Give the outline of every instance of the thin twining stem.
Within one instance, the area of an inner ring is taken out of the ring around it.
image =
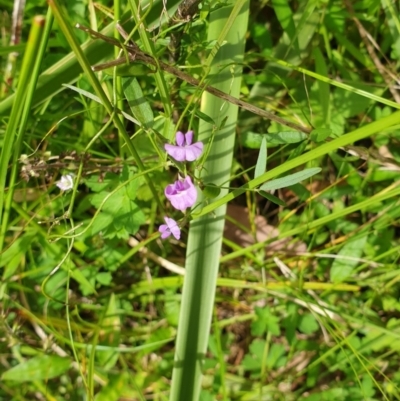
[[[98,39],[100,39],[120,48],[128,51],[129,55],[129,62],[140,61],[151,65],[177,77],[182,80],[190,84],[208,92],[215,96],[220,98],[260,116],[291,128],[309,134],[313,128],[302,126],[282,118],[274,114],[229,95],[213,87],[203,83],[191,76],[174,67],[159,60],[156,62],[153,57],[141,51],[135,43],[123,44],[115,39],[108,37],[80,24],[76,24],[76,28],[86,32]],[[127,57],[122,57],[112,61],[92,67],[92,71],[98,71],[127,63]],[[117,28],[123,37],[126,36],[121,26],[117,23]]]
[[[189,83],[229,102],[260,116],[296,130],[309,134],[313,128],[298,125],[292,122],[279,117],[272,113],[233,97],[213,87],[203,83],[178,69],[161,61],[156,62],[153,57],[141,51],[137,45],[131,41],[127,44],[123,44],[114,39],[101,34],[87,27],[77,24],[76,27],[90,34],[95,38],[103,40],[124,50],[127,52],[127,56],[102,64],[92,67],[92,71],[98,71],[115,66],[124,64],[128,62],[140,61],[151,65],[156,68],[160,68],[165,71]],[[399,163],[392,159],[370,154],[368,150],[361,147],[351,145],[342,147],[341,149],[364,160],[368,160],[375,163],[382,165],[389,169],[398,171],[400,167]],[[118,23],[116,27],[124,39],[128,41],[129,39],[128,35]],[[326,141],[331,141],[333,138],[326,138]]]

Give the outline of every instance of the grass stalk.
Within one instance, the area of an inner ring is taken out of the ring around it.
[[[0,230],[0,250],[2,249],[7,227],[14,194],[14,188],[16,184],[19,168],[18,160],[20,156],[23,141],[31,109],[32,101],[35,91],[42,61],[45,53],[53,22],[53,17],[50,7],[48,10],[45,21],[46,21],[43,35],[40,36],[41,41],[38,51],[36,55],[30,81],[28,85],[24,106],[20,120],[19,132],[13,147],[13,151],[9,184],[9,189],[6,195],[4,210],[3,221]]]
[[[33,100],[33,106],[37,105],[66,88],[62,84],[75,82],[83,71],[73,51],[46,70],[41,74]],[[102,41],[94,41],[91,38],[82,45],[82,50],[91,65],[96,64],[107,58],[113,58],[114,50],[109,44]],[[153,6],[147,16],[148,25],[153,29],[159,26],[160,18],[164,5],[162,0],[155,0]],[[15,102],[16,96],[12,94],[0,102],[0,115],[7,115],[13,104]],[[177,6],[182,0],[169,0],[167,7],[168,14],[172,15]],[[124,26],[127,30],[131,28],[132,24],[129,20],[130,16],[130,12],[121,16],[121,21],[128,21]],[[103,35],[112,35],[114,28],[114,23],[112,23],[102,30]]]
[[[142,15],[143,13],[140,8],[139,0],[130,0],[129,3],[132,11],[132,15],[138,28],[138,32],[140,36],[145,52],[153,56],[153,57],[157,64],[157,58],[155,44],[151,39],[149,35],[147,25],[145,21],[146,15]],[[172,114],[172,110],[171,101],[168,88],[165,80],[163,71],[159,68],[155,71],[154,76],[156,83],[165,112],[166,116],[166,123],[164,127],[164,136],[168,137],[169,127],[169,118]]]
[[[278,176],[292,169],[319,158],[342,147],[349,145],[373,135],[380,131],[387,130],[400,123],[400,111],[398,111],[369,124],[368,124],[340,137],[319,146],[297,157],[287,161],[283,164],[279,165],[247,183],[241,187],[233,190],[221,198],[206,206],[198,213],[194,213],[192,217],[197,218],[206,215],[222,205],[234,199],[248,190],[254,190],[265,182]]]
[[[212,316],[225,218],[226,204],[216,209],[214,215],[206,215],[191,222],[186,257],[186,268],[176,346],[175,359],[170,397],[171,401],[199,400],[202,371],[202,363],[207,347]],[[233,154],[238,107],[208,93],[203,93],[201,111],[210,116],[219,126],[200,178],[205,182],[211,182],[218,186],[229,181]],[[218,77],[214,87],[239,98],[242,71],[241,64],[243,56],[248,17],[248,5],[247,1],[226,36],[226,44],[219,49],[211,65],[210,73]],[[209,26],[208,41],[217,40],[226,25],[232,23],[231,14],[236,1],[229,1],[227,5],[211,13]],[[206,143],[214,136],[213,126],[201,120],[199,128],[199,139]],[[225,195],[227,190],[222,189],[222,195]]]
[[[32,69],[38,72],[38,67],[35,69],[35,63],[37,66],[37,55],[41,41],[45,20],[43,16],[36,16],[33,21],[21,69],[15,100],[5,133],[1,158],[0,163],[0,187],[2,190],[0,194],[0,219],[1,223],[0,242],[0,253],[3,248],[8,222],[9,208],[4,208],[5,204],[10,206],[12,198],[12,189],[14,182],[10,180],[9,185],[9,190],[7,194],[4,190],[6,186],[9,163],[12,155],[12,150],[16,141],[21,144],[24,128],[20,123],[22,114],[24,114],[23,120],[26,124],[29,107],[26,106],[29,90],[33,91],[29,85],[30,81],[35,83],[35,79],[32,73]],[[9,200],[7,203],[7,196]]]
[[[145,167],[126,130],[124,125],[117,114],[114,111],[114,107],[109,100],[95,74],[92,70],[90,64],[78,43],[76,38],[59,5],[57,0],[49,0],[49,3],[52,8],[56,19],[59,25],[82,67],[95,91],[108,113],[113,119],[115,126],[121,134],[140,171],[145,171]],[[158,206],[163,210],[163,206],[160,201],[153,183],[147,175],[144,176],[149,187],[155,198],[158,202]]]
[[[123,94],[122,81],[122,77],[118,76],[115,73],[114,80],[114,102],[119,110],[124,110]],[[121,13],[122,5],[120,0],[116,0],[114,3],[114,20],[116,25],[121,18]],[[121,132],[118,133],[119,143],[119,149],[120,157],[123,157],[123,136]],[[120,34],[117,29],[114,29],[114,36],[117,40],[121,40]],[[120,52],[118,48],[114,48],[114,57],[118,58]]]

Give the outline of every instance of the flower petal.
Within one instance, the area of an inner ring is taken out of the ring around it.
[[[176,226],[172,228],[171,227],[171,231],[172,235],[176,238],[175,239],[179,240],[180,238],[181,231],[179,227],[180,226]]]
[[[167,225],[165,224],[161,224],[159,228],[159,232],[161,233],[161,238],[164,239],[170,236],[171,234],[170,230],[169,230]]]
[[[161,234],[161,238],[164,239],[170,236],[171,234],[178,240],[180,239],[180,235],[181,231],[179,226],[175,220],[171,218],[165,217],[164,218],[166,224],[164,224],[160,225],[159,230]]]
[[[179,131],[176,134],[176,139],[175,137],[176,143],[179,146],[184,146],[185,142],[185,137],[183,133]]]
[[[72,189],[74,185],[73,180],[73,176],[72,174],[68,174],[66,175],[62,175],[61,179],[60,180],[56,182],[56,186],[60,188],[62,191],[66,191]]]
[[[174,208],[181,211],[185,211],[189,206],[186,196],[181,194],[176,194],[178,195],[175,195],[169,199],[171,203]]]
[[[187,203],[187,207],[192,207],[196,201],[197,199],[197,190],[193,184],[190,177],[189,176],[185,178],[185,183],[187,186],[187,188],[185,192],[185,198]]]
[[[164,147],[167,152],[167,154],[176,160],[181,162],[186,161],[186,151],[184,147],[180,147],[175,145],[165,144]]]
[[[188,131],[185,135],[186,145],[189,146],[192,144],[193,138],[193,131]]]
[[[201,155],[203,151],[203,143],[201,142],[198,142],[186,147],[185,157],[186,161],[194,161],[198,159]]]
[[[177,223],[174,219],[166,217],[163,219],[166,221],[169,230],[176,239],[180,239],[180,233],[181,231]]]
[[[180,179],[171,184],[166,187],[164,192],[166,197],[171,203],[173,207],[179,210],[184,211],[188,208],[193,206],[197,199],[197,191],[191,180],[190,176],[187,176],[184,180]]]

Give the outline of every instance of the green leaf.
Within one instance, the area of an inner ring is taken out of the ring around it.
[[[116,401],[120,400],[126,391],[127,383],[129,383],[129,372],[122,372],[121,374],[115,375],[112,374],[108,375],[108,381],[106,385],[97,393],[95,397],[95,401]]]
[[[12,259],[19,255],[21,256],[25,255],[27,250],[32,246],[32,242],[37,234],[36,231],[29,231],[17,239],[1,254],[0,263],[0,267],[8,266]],[[9,276],[9,274],[6,275]]]
[[[282,206],[286,206],[286,203],[277,197],[271,194],[261,190],[260,189],[259,194],[267,199],[273,203]]]
[[[92,196],[90,200],[91,204],[97,208],[98,209],[100,208],[104,200],[109,194],[109,192],[103,191],[99,193]],[[116,194],[113,194],[106,200],[104,205],[102,206],[104,207]]]
[[[96,217],[93,223],[91,228],[92,232],[92,236],[106,229],[111,225],[113,221],[113,217],[111,214],[100,212]]]
[[[330,272],[330,278],[334,283],[338,283],[343,281],[352,275],[355,268],[358,264],[363,252],[367,239],[367,235],[351,240],[345,244],[338,254],[338,258],[334,260]]]
[[[313,176],[321,171],[321,168],[310,168],[278,179],[272,180],[264,184],[260,188],[260,190],[269,191],[287,187],[294,185]]]
[[[245,132],[240,135],[239,140],[240,138],[240,143],[243,147],[251,149],[260,149],[263,137],[263,136],[264,135],[251,132]]]
[[[114,238],[115,236],[126,239],[131,234],[136,234],[140,227],[145,221],[145,215],[137,205],[126,196],[113,197],[112,197],[112,203],[107,201],[102,210],[96,218],[91,229],[93,234],[102,231],[105,238]]]
[[[312,314],[308,313],[301,316],[300,322],[298,327],[301,332],[305,334],[309,335],[319,330],[319,326],[316,320]]]
[[[251,324],[252,334],[256,336],[262,336],[265,332],[269,332],[273,335],[280,336],[279,319],[271,313],[270,309],[266,307],[262,308],[256,307],[255,311],[257,319]]]
[[[41,380],[47,380],[59,376],[68,370],[71,365],[71,360],[68,358],[64,358],[54,355],[38,355],[8,370],[1,375],[2,380],[9,380],[23,382]]]
[[[82,271],[69,261],[66,261],[62,266],[63,269],[70,272],[71,276],[74,280],[80,284],[81,288],[85,290],[86,292],[91,294],[96,292],[94,288],[89,281],[84,275]]]
[[[291,190],[298,196],[300,201],[303,201],[307,199],[312,195],[310,191],[301,184],[299,183],[298,183],[291,186]]]
[[[212,183],[207,183],[202,190],[202,193],[205,198],[211,199],[215,198],[220,195],[221,189],[221,188]]]
[[[109,346],[110,350],[99,352],[96,353],[96,358],[100,365],[104,370],[108,371],[114,367],[119,357],[118,352],[113,351],[111,347],[118,347],[120,340],[120,334],[121,324],[120,317],[118,313],[119,302],[116,298],[114,293],[112,293],[109,300],[105,316],[101,322],[101,334],[99,337],[99,344]],[[96,280],[100,282],[105,279],[104,285],[109,285],[112,279],[111,273],[107,272],[96,274]],[[99,279],[99,275],[103,275],[100,280]]]
[[[153,126],[154,117],[152,109],[150,105],[144,96],[141,88],[138,82],[135,78],[122,78],[122,86],[130,108],[134,116],[145,128],[149,128]]]
[[[214,401],[215,399],[214,395],[209,391],[202,389],[200,395],[199,401]]]
[[[114,219],[113,224],[116,229],[119,230],[123,228],[127,230],[131,234],[135,234],[139,229],[141,224],[145,223],[145,216],[138,206],[128,198],[122,198],[122,203],[118,209],[118,204],[110,204],[110,208],[107,210],[112,211],[112,215],[114,215]]]
[[[262,175],[266,171],[267,157],[267,140],[265,136],[264,136],[262,140],[258,157],[255,169],[254,178],[256,178]]]
[[[110,272],[101,272],[96,274],[96,281],[101,284],[105,286],[109,286],[112,281],[112,276]]]
[[[141,179],[139,178],[132,180],[125,186],[126,196],[129,197],[130,200],[132,200],[136,199],[138,193],[138,189],[141,183]],[[129,178],[133,175],[129,174]]]
[[[111,173],[107,173],[104,178],[100,180],[100,177],[97,175],[93,175],[88,178],[84,180],[85,185],[89,188],[94,192],[98,192],[105,191],[106,189],[110,190],[116,187],[119,181],[119,177],[115,174]]]
[[[195,110],[195,115],[202,120],[210,124],[215,125],[215,121],[209,116],[198,109]]]
[[[283,344],[281,344],[273,343],[270,348],[266,361],[266,363],[267,367],[271,369],[280,367],[284,365],[286,361],[286,358],[284,357],[285,353],[285,348]]]
[[[317,128],[310,132],[310,139],[316,143],[324,141],[327,138],[333,134],[333,131],[329,128]]]
[[[102,104],[102,103],[101,99],[97,96],[89,92],[79,88],[77,88],[71,85],[65,84],[61,85],[69,88],[92,100],[98,103]],[[127,113],[121,110],[121,114],[128,120],[134,122],[132,123],[140,125],[139,121],[134,118]]]
[[[297,342],[296,331],[300,317],[298,310],[299,309],[297,305],[290,302],[287,306],[286,316],[282,322],[282,326],[285,330],[285,334],[289,344],[292,346]]]
[[[299,51],[299,47],[297,38],[298,34],[296,30],[296,26],[293,19],[292,7],[289,4],[287,0],[272,0],[272,6],[279,22],[283,29],[290,39],[291,44],[293,45],[297,54]]]
[[[330,88],[329,84],[323,81],[318,81],[317,85],[318,89],[319,100],[321,108],[322,113],[321,117],[324,122],[329,123],[330,117]],[[316,73],[322,76],[329,76],[329,71],[325,59],[319,47],[313,47],[313,56],[315,60]]]
[[[92,205],[99,209],[102,205],[102,209],[95,219],[92,226],[92,234],[102,231],[105,238],[112,238],[116,236],[120,238],[126,238],[131,234],[135,234],[139,229],[140,225],[145,222],[145,216],[136,203],[132,201],[137,195],[140,184],[140,179],[132,179],[135,175],[125,166],[117,183],[114,179],[110,184],[107,189],[113,190],[111,183],[115,186],[126,183],[110,196],[110,192],[104,191],[95,194],[91,199]],[[108,196],[107,200],[104,203],[104,199]]]
[[[249,131],[251,132],[245,132],[240,135],[240,141],[241,145],[247,148],[254,149],[260,149],[264,137],[266,138],[268,147],[271,147],[283,144],[288,144],[297,143],[303,141],[307,139],[307,135],[305,133],[294,131],[285,131],[274,133],[261,134]]]
[[[269,145],[287,144],[291,144],[301,142],[307,139],[307,135],[305,133],[297,131],[281,131],[283,132],[271,133],[266,134],[266,135]]]
[[[249,350],[251,351],[247,354],[246,354],[242,362],[242,366],[243,366],[245,370],[260,370],[262,363],[262,357],[264,353],[265,347],[265,340],[255,339],[250,345]]]

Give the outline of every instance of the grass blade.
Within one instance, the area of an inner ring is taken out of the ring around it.
[[[310,168],[284,177],[278,179],[272,180],[264,184],[260,188],[260,190],[269,191],[283,188],[291,186],[296,184],[320,172],[322,168]]]
[[[199,399],[201,379],[201,366],[207,347],[212,315],[222,239],[226,204],[215,211],[215,216],[207,215],[191,223],[187,250],[186,269],[178,330],[175,358],[170,398],[171,401],[195,401]],[[245,3],[233,25],[230,13],[235,9],[235,1],[229,1],[227,6],[213,12],[210,17],[208,40],[220,39],[220,34],[227,25],[232,24],[226,36],[227,45],[220,48],[211,65],[211,74],[219,74],[215,87],[238,97],[240,92],[241,70],[240,63],[243,57],[248,15],[248,2]],[[202,97],[202,111],[213,119],[221,127],[216,132],[213,144],[204,166],[202,179],[220,185],[229,180],[231,167],[238,107],[206,93]],[[199,139],[206,143],[212,135],[213,127],[202,120],[199,127]],[[233,63],[237,64],[232,72],[227,68],[220,68]],[[221,194],[225,194],[227,190],[222,188]]]
[[[2,190],[0,194],[0,219],[1,223],[0,246],[0,251],[2,250],[4,242],[4,238],[8,222],[8,213],[3,216],[3,210],[5,199],[5,193],[3,189],[6,188],[7,174],[13,146],[18,136],[17,131],[25,105],[30,82],[33,78],[32,71],[36,62],[36,58],[39,48],[45,20],[41,15],[34,18],[24,57],[23,61],[16,94],[16,100],[10,116],[4,137],[3,146],[0,163],[0,187]],[[22,136],[23,132],[19,131],[19,135]]]
[[[49,4],[62,31],[80,63],[82,68],[85,72],[90,82],[108,113],[112,118],[116,127],[121,134],[129,150],[138,166],[141,171],[145,171],[145,167],[126,130],[125,127],[119,117],[114,111],[114,107],[109,100],[95,74],[92,70],[90,64],[78,43],[76,38],[60,7],[57,0],[49,0]],[[161,210],[164,209],[162,205],[152,182],[148,176],[144,175],[148,185],[154,196]]]
[[[54,95],[63,90],[62,84],[71,83],[77,80],[82,71],[82,69],[73,51],[46,70],[41,74],[32,103],[34,107]],[[105,59],[113,57],[114,53],[113,47],[102,41],[90,39],[82,45],[82,50],[90,64],[94,65]],[[153,29],[157,28],[161,22],[160,17],[163,8],[163,4],[162,0],[156,0],[153,5],[147,17],[148,25]],[[11,108],[15,100],[15,95],[13,94],[0,102],[0,115],[6,115]],[[172,16],[181,0],[168,0],[167,11]],[[112,35],[114,28],[113,22],[101,31],[105,35]],[[122,22],[130,19],[130,12],[124,14],[121,18]],[[125,26],[125,29],[132,29],[132,23],[128,21]],[[143,7],[147,6],[145,1]]]
[[[267,157],[267,140],[265,136],[263,136],[259,153],[255,169],[254,178],[256,178],[260,176],[266,171]]]

